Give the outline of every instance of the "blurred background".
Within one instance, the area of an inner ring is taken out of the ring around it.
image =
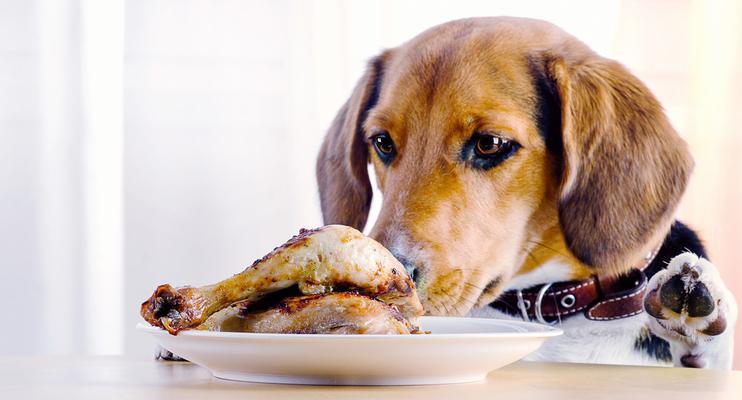
[[[313,164],[323,134],[363,70],[365,61],[385,48],[395,46],[437,23],[469,16],[514,15],[550,20],[578,37],[600,53],[623,62],[655,92],[679,132],[689,143],[696,160],[696,169],[678,216],[700,232],[725,280],[742,304],[742,170],[738,162],[742,149],[742,73],[742,6],[739,1],[644,0],[576,1],[338,1],[276,0],[272,1],[48,0],[0,0],[0,303],[8,305],[5,328],[0,333],[0,354],[149,354],[154,350],[151,340],[135,330],[139,305],[159,283],[204,285],[237,272],[303,227],[321,225]],[[736,368],[742,368],[742,343],[737,348]]]

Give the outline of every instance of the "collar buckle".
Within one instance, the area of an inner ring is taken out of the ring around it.
[[[552,285],[552,283],[545,283],[540,289],[537,295],[535,307],[535,315],[538,322],[542,324],[549,325],[553,325],[560,321],[561,319],[559,314],[557,314],[558,319],[551,322],[547,322],[544,318],[542,312],[542,305],[544,296]],[[558,306],[557,311],[558,313]]]
[[[560,319],[550,322],[545,320],[542,310],[542,306],[544,298],[547,292],[552,285],[552,283],[546,283],[540,288],[533,305],[535,308],[533,312],[537,322],[547,325],[555,325]],[[522,319],[527,322],[531,321],[529,314],[529,310],[532,305],[530,300],[524,298],[522,290],[518,289],[515,291],[517,300],[516,304],[520,312]]]

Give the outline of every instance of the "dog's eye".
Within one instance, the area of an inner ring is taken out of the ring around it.
[[[377,154],[383,163],[388,165],[393,159],[396,154],[396,150],[393,142],[391,138],[387,132],[383,132],[376,135],[371,138],[371,141]]]
[[[503,146],[507,141],[499,137],[491,135],[479,135],[475,140],[475,149],[478,155],[483,156],[489,156],[497,154]]]
[[[463,160],[472,166],[478,169],[489,169],[497,165],[514,154],[521,146],[513,140],[504,138],[494,134],[486,132],[476,132],[466,143],[462,149],[461,155]]]

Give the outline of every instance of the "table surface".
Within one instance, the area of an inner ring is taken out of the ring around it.
[[[365,399],[502,399],[529,399],[638,398],[654,398],[658,400],[678,400],[682,399],[705,400],[727,398],[742,399],[742,372],[683,369],[674,368],[519,362],[491,373],[485,382],[450,385],[381,387],[346,387],[258,384],[226,381],[213,378],[207,370],[191,363],[181,362],[169,362],[113,356],[81,357],[61,357],[0,357],[0,397],[5,399],[30,398],[78,399],[91,398],[106,400],[124,398],[148,399],[153,398],[192,399],[325,399],[342,398]]]

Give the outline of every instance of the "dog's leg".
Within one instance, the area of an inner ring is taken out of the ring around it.
[[[649,316],[649,328],[653,333],[669,342],[674,365],[685,367],[730,369],[732,364],[733,348],[733,333],[737,315],[737,305],[732,295],[725,286],[715,266],[707,260],[692,253],[682,253],[671,260],[667,268],[654,275],[649,282],[643,305]]]

